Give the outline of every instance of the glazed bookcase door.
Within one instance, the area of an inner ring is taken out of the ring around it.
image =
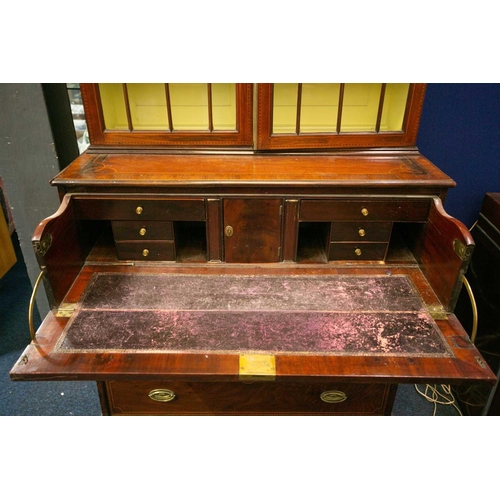
[[[120,149],[179,148],[203,149],[232,147],[239,148],[251,148],[253,143],[252,108],[252,84],[218,83],[100,83],[81,84],[81,88],[89,132],[91,147],[103,147]]]
[[[425,84],[377,83],[281,83],[277,84],[258,84],[258,131],[257,148],[263,150],[356,148],[405,147],[415,146],[416,139],[425,92]]]

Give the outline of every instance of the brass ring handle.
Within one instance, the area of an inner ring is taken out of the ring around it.
[[[364,237],[366,234],[365,230],[363,228],[359,228],[358,233],[360,237]]]
[[[145,249],[142,251],[142,255],[145,257],[147,257],[149,254],[149,249]]]
[[[174,392],[168,389],[154,389],[149,392],[148,397],[153,400],[157,402],[161,402],[164,403],[172,401],[176,396]]]
[[[469,282],[465,276],[462,276],[462,280],[465,286],[469,296],[471,302],[473,318],[473,322],[471,335],[470,339],[473,345],[476,339],[478,324],[478,313],[477,306],[473,292]]]
[[[328,403],[340,403],[346,400],[347,399],[347,395],[343,392],[338,390],[330,390],[323,392],[320,396],[320,398],[323,402]]]
[[[362,254],[362,250],[360,248],[356,248],[354,252],[357,256],[361,256]]]
[[[364,216],[368,216],[369,212],[366,208],[362,208],[361,211],[362,215]]]
[[[136,209],[136,213],[139,215],[142,214],[143,210],[143,207],[142,206],[138,206]]]
[[[146,234],[147,230],[145,227],[142,227],[139,231],[140,236],[144,236]]]
[[[36,341],[36,337],[35,332],[33,321],[33,316],[35,300],[38,289],[44,275],[46,271],[46,268],[43,268],[35,282],[32,293],[30,298],[28,314],[28,319],[30,335],[32,341]]]

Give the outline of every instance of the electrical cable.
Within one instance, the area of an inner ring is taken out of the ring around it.
[[[438,405],[449,405],[453,407],[457,412],[459,416],[463,416],[463,415],[459,407],[456,403],[456,400],[449,385],[441,385],[441,393],[439,389],[438,391],[437,385],[431,385],[429,384],[425,385],[425,389],[423,392],[418,386],[418,384],[415,384],[415,390],[423,397],[428,401],[434,404],[433,416],[436,416],[438,407]]]

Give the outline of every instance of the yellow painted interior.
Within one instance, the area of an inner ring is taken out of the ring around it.
[[[99,88],[103,113],[104,117],[105,127],[108,130],[128,130],[127,116],[126,112],[124,95],[121,83],[100,83]]]
[[[236,85],[232,83],[212,83],[212,109],[214,130],[236,130]]]
[[[208,98],[207,85],[202,83],[189,84],[179,83],[174,84],[169,84],[173,126],[174,130],[208,130]]]
[[[386,89],[380,129],[382,131],[401,131],[403,127],[403,124],[410,83],[392,83],[386,85]]]
[[[338,111],[338,107],[340,87],[339,83],[308,84],[304,83],[302,87],[300,133],[336,132]]]
[[[129,101],[132,126],[133,130],[169,130],[168,116],[167,111],[165,85],[161,83],[155,84],[133,83],[128,83],[127,88]]]
[[[375,130],[380,98],[381,84],[365,83],[361,84],[345,83],[341,127],[341,132],[374,132]]]
[[[273,104],[273,133],[277,134],[284,133],[295,133],[296,129],[297,101],[298,83],[274,83]]]
[[[301,107],[300,114],[300,133],[335,133],[337,129],[338,109],[340,88],[340,84],[322,83],[308,83],[302,85]],[[340,131],[344,133],[367,132],[375,132],[382,84],[378,83],[358,84],[345,84]],[[274,84],[273,119],[273,134],[295,133],[296,129],[298,94],[298,84],[293,83]],[[387,84],[385,94],[380,127],[380,131],[401,131],[406,107],[409,84]]]
[[[170,83],[169,87],[172,121],[172,127],[174,131],[209,131],[208,87],[206,83],[185,84],[181,83]],[[170,126],[168,118],[165,84],[161,83],[127,83],[127,89],[132,130],[169,130]],[[212,85],[212,118],[214,131],[231,130],[236,130],[236,84],[217,83]],[[100,83],[99,87],[106,130],[128,130],[127,115],[123,85],[114,83]]]

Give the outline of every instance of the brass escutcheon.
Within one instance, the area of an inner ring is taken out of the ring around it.
[[[323,392],[320,396],[320,398],[323,402],[328,403],[340,403],[346,400],[347,396],[344,392],[336,390],[331,390]]]
[[[355,254],[358,256],[361,256],[362,254],[362,252],[360,248],[356,248],[355,250]]]
[[[234,233],[233,227],[228,225],[227,227],[226,225],[225,232],[226,236],[231,237]]]
[[[362,228],[361,227],[358,231],[359,236],[364,237],[365,235],[366,234],[364,229]]]
[[[369,213],[367,209],[366,208],[362,208],[361,212],[363,216],[368,216]]]
[[[147,249],[145,249],[142,251],[142,255],[145,257],[147,257],[149,254],[149,250]]]
[[[143,211],[143,207],[139,206],[136,209],[136,213],[140,215],[140,213],[141,215]]]
[[[153,389],[148,394],[149,398],[157,402],[161,402],[164,403],[172,401],[176,396],[174,392],[168,389]]]
[[[145,227],[144,227],[140,229],[139,232],[140,235],[143,236],[145,235],[147,231]]]

